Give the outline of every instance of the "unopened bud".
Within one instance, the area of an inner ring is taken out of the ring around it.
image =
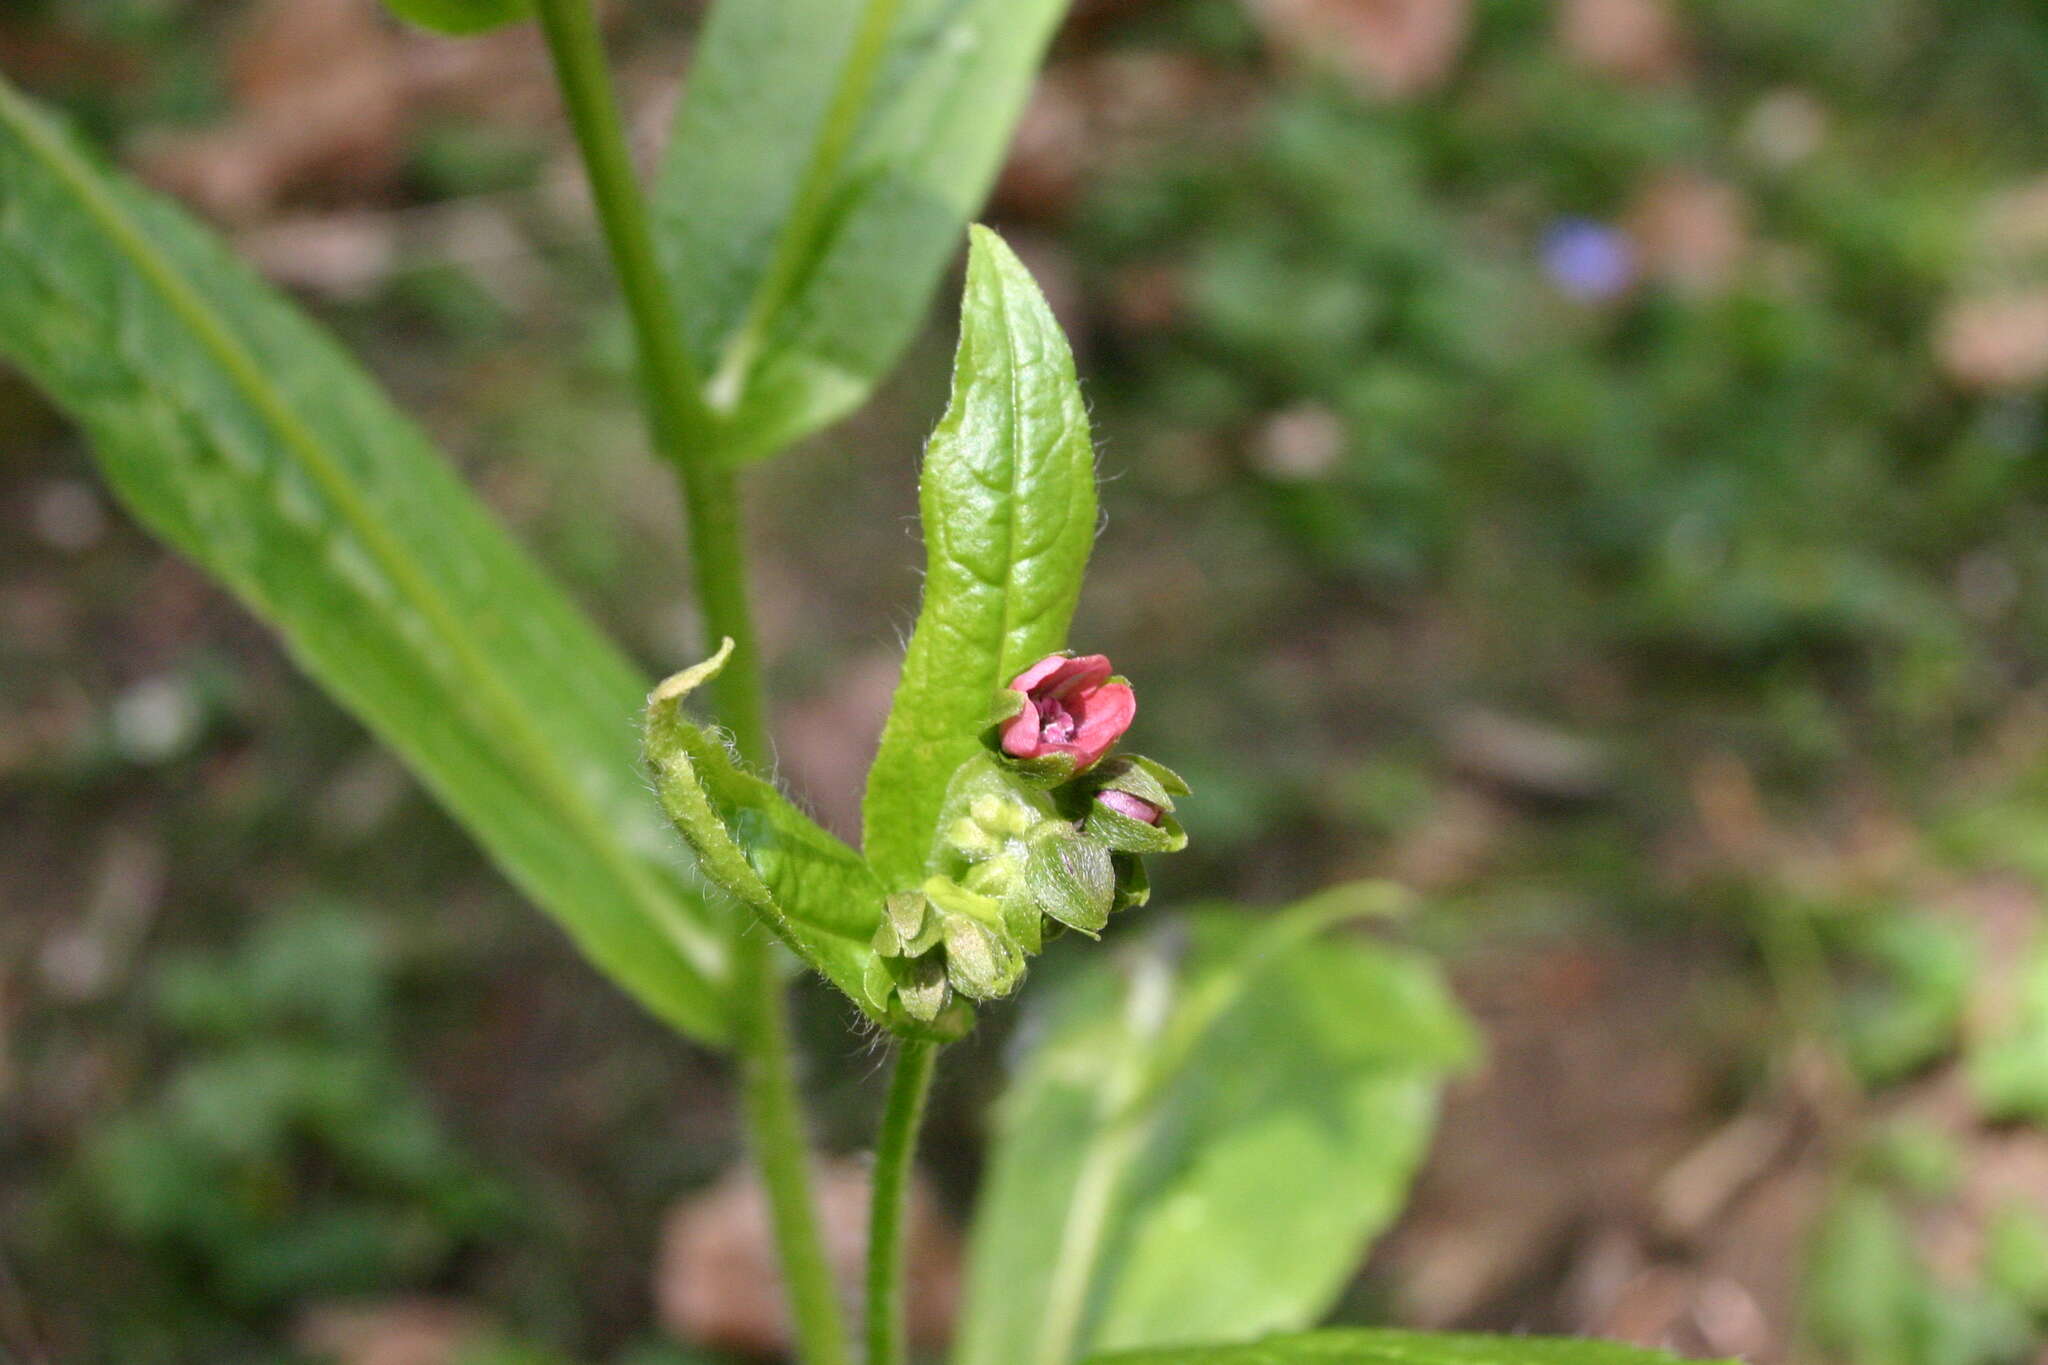
[[[1114,789],[1106,789],[1098,794],[1097,799],[1101,804],[1129,818],[1150,825],[1158,825],[1162,814],[1160,807],[1130,792]]]
[[[953,988],[968,996],[979,999],[996,999],[1008,994],[1022,973],[1022,956],[1000,932],[964,915],[950,915],[945,918],[944,931],[946,974]]]
[[[933,1021],[947,1005],[951,993],[946,966],[938,953],[932,953],[918,958],[896,959],[892,973],[905,1011],[913,1018],[926,1023]]]

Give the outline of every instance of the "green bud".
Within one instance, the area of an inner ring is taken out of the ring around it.
[[[959,880],[964,887],[979,894],[997,899],[1007,898],[1017,883],[1021,870],[1021,859],[1014,854],[1006,853],[1001,856],[973,865]]]
[[[979,828],[989,834],[999,835],[1009,832],[1008,828],[1013,822],[1010,816],[1011,803],[992,793],[983,793],[972,798],[968,805],[970,819]]]
[[[904,956],[919,956],[937,946],[942,935],[937,915],[931,913],[926,896],[919,891],[892,893],[885,901],[885,918],[902,944]]]
[[[941,921],[954,917],[963,917],[991,928],[1000,928],[1002,924],[1001,906],[996,899],[967,889],[948,877],[935,875],[926,879],[921,893],[939,913]]]
[[[1080,783],[1068,801],[1069,809],[1078,804],[1082,829],[1117,853],[1161,853],[1177,851],[1186,846],[1186,834],[1174,816],[1174,797],[1189,792],[1185,781],[1164,766],[1138,755],[1121,755],[1103,762]],[[1140,820],[1116,807],[1133,803],[1101,799],[1108,792],[1122,793],[1158,813],[1155,821]]]
[[[972,818],[962,818],[952,822],[948,830],[946,841],[953,849],[969,860],[977,860],[992,856],[1001,850],[1004,841],[997,835],[992,833],[980,822]]]
[[[960,1001],[998,999],[1015,989],[1031,956],[1068,927],[1095,936],[1116,910],[1145,903],[1150,891],[1140,853],[1173,851],[1185,844],[1185,834],[1171,816],[1175,797],[1186,794],[1187,784],[1165,767],[1134,755],[1110,756],[1076,779],[1067,756],[1024,762],[983,753],[962,764],[948,787],[926,880],[918,890],[890,897],[887,925],[874,942],[896,976],[896,992],[910,1009],[909,993],[923,989],[916,1011],[943,1009],[950,1003],[924,974],[906,988],[904,974],[914,962],[926,974],[934,963],[943,973],[955,1010],[968,1008]],[[1104,805],[1104,792],[1123,793]]]
[[[944,919],[945,973],[952,987],[964,995],[983,1000],[999,998],[1010,993],[1023,973],[1023,955],[1002,931],[963,915],[949,915]]]
[[[885,914],[872,936],[870,943],[876,954],[885,958],[903,957],[907,955],[906,949],[895,926]]]
[[[896,984],[897,992],[906,1013],[921,1023],[931,1023],[946,1009],[951,993],[947,966],[940,953],[929,953],[921,957],[887,959],[888,968]]]

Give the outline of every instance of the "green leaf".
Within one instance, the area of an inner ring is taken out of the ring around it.
[[[2021,1120],[2048,1125],[2048,935],[2044,935],[2032,948],[2020,972],[2008,1017],[1996,1020],[1972,1041],[1965,1066],[1970,1088],[1988,1119],[2001,1122]]]
[[[1029,664],[1063,647],[1096,527],[1093,448],[1067,342],[1027,271],[996,234],[978,226],[973,231],[950,405],[927,445],[920,481],[920,508],[929,557],[922,607],[866,791],[864,849],[891,890],[921,880],[949,781],[962,763],[975,754],[1000,690]]]
[[[715,7],[698,45],[654,200],[656,222],[692,353],[708,380],[710,404],[730,422],[727,453],[738,461],[769,455],[853,409],[892,366],[920,322],[965,222],[980,205],[1023,104],[1041,52],[1066,3],[1062,0],[725,0]]]
[[[867,1014],[894,1030],[917,1036],[957,1036],[968,1018],[962,1010],[929,1027],[883,1008],[864,983],[879,961],[871,942],[884,917],[884,890],[861,856],[808,818],[765,780],[743,769],[723,738],[690,722],[681,705],[690,693],[719,673],[735,645],[729,638],[714,658],[669,678],[648,697],[645,715],[645,755],[663,806],[696,855],[700,871],[760,919],[799,956],[845,992]]]
[[[1441,1079],[1472,1056],[1471,1034],[1430,963],[1366,937],[1317,938],[1334,921],[1391,907],[1387,889],[1351,886],[1276,916],[1217,909],[1181,918],[1192,938],[1177,966],[1157,950],[1124,967],[1098,959],[1059,991],[1038,1043],[999,1111],[989,1179],[973,1232],[967,1298],[957,1359],[965,1365],[1071,1359],[1082,1351],[1258,1333],[1309,1325],[1325,1311],[1359,1262],[1365,1244],[1396,1212],[1428,1139]]]
[[[724,1036],[725,924],[695,891],[637,776],[628,737],[645,682],[485,511],[423,437],[329,339],[173,207],[99,171],[18,93],[0,81],[0,355],[18,365],[82,425],[106,478],[137,517],[213,574],[280,633],[297,662],[395,749],[526,893],[555,916],[586,955],[657,1014],[706,1042]]]
[[[448,35],[463,36],[481,33],[527,17],[531,11],[531,0],[384,0],[386,7],[403,20],[423,28]]]
[[[1959,929],[1903,910],[1857,917],[1845,923],[1847,957],[1860,972],[1843,993],[1841,1024],[1842,1044],[1857,1072],[1871,1085],[1896,1083],[1954,1047],[1977,973],[1974,945]]]
[[[1614,1343],[1574,1339],[1443,1334],[1380,1329],[1344,1329],[1268,1338],[1254,1343],[1121,1352],[1090,1357],[1087,1365],[1675,1365],[1679,1358],[1663,1352]]]

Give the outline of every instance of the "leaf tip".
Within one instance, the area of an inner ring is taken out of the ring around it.
[[[971,292],[974,282],[993,278],[1008,284],[1019,280],[1033,283],[1030,273],[1014,250],[998,232],[982,223],[972,223],[968,227],[969,241],[968,274]]]
[[[725,636],[717,652],[710,658],[674,674],[664,680],[649,694],[648,705],[650,709],[672,700],[679,700],[706,682],[715,678],[723,669],[736,646],[733,637]]]

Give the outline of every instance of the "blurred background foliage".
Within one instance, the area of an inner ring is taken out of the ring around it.
[[[1345,1320],[1584,1331],[1770,1361],[1985,1365],[2036,1358],[2048,1318],[2048,499],[2048,16],[2021,0],[1082,0],[1062,33],[989,212],[1037,271],[1076,344],[1102,451],[1108,521],[1075,638],[1142,682],[1141,744],[1192,778],[1190,854],[1163,868],[1152,919],[1199,898],[1271,904],[1347,876],[1391,876],[1424,896],[1406,937],[1442,954],[1488,1040],[1488,1066],[1456,1089],[1411,1207],[1345,1295]],[[717,1181],[736,1154],[727,1078],[616,997],[486,869],[455,828],[228,603],[109,506],[67,430],[16,380],[0,379],[0,1355],[33,1361],[676,1361],[777,1342],[746,1203]],[[306,298],[460,457],[470,478],[654,672],[689,657],[694,628],[666,475],[643,453],[628,348],[533,34],[516,29],[463,45],[401,32],[367,0],[16,0],[0,18],[0,63]],[[950,300],[875,405],[749,479],[783,778],[845,832],[915,598],[914,455],[942,400]],[[932,1138],[926,1303],[940,1332],[1010,1018],[1001,1011],[946,1063]],[[819,991],[803,1014],[824,1145],[857,1152],[876,1104],[875,1061]],[[686,59],[693,14],[638,0],[610,7],[612,43],[651,147]],[[741,1272],[713,1311],[679,1285],[710,1247]]]

